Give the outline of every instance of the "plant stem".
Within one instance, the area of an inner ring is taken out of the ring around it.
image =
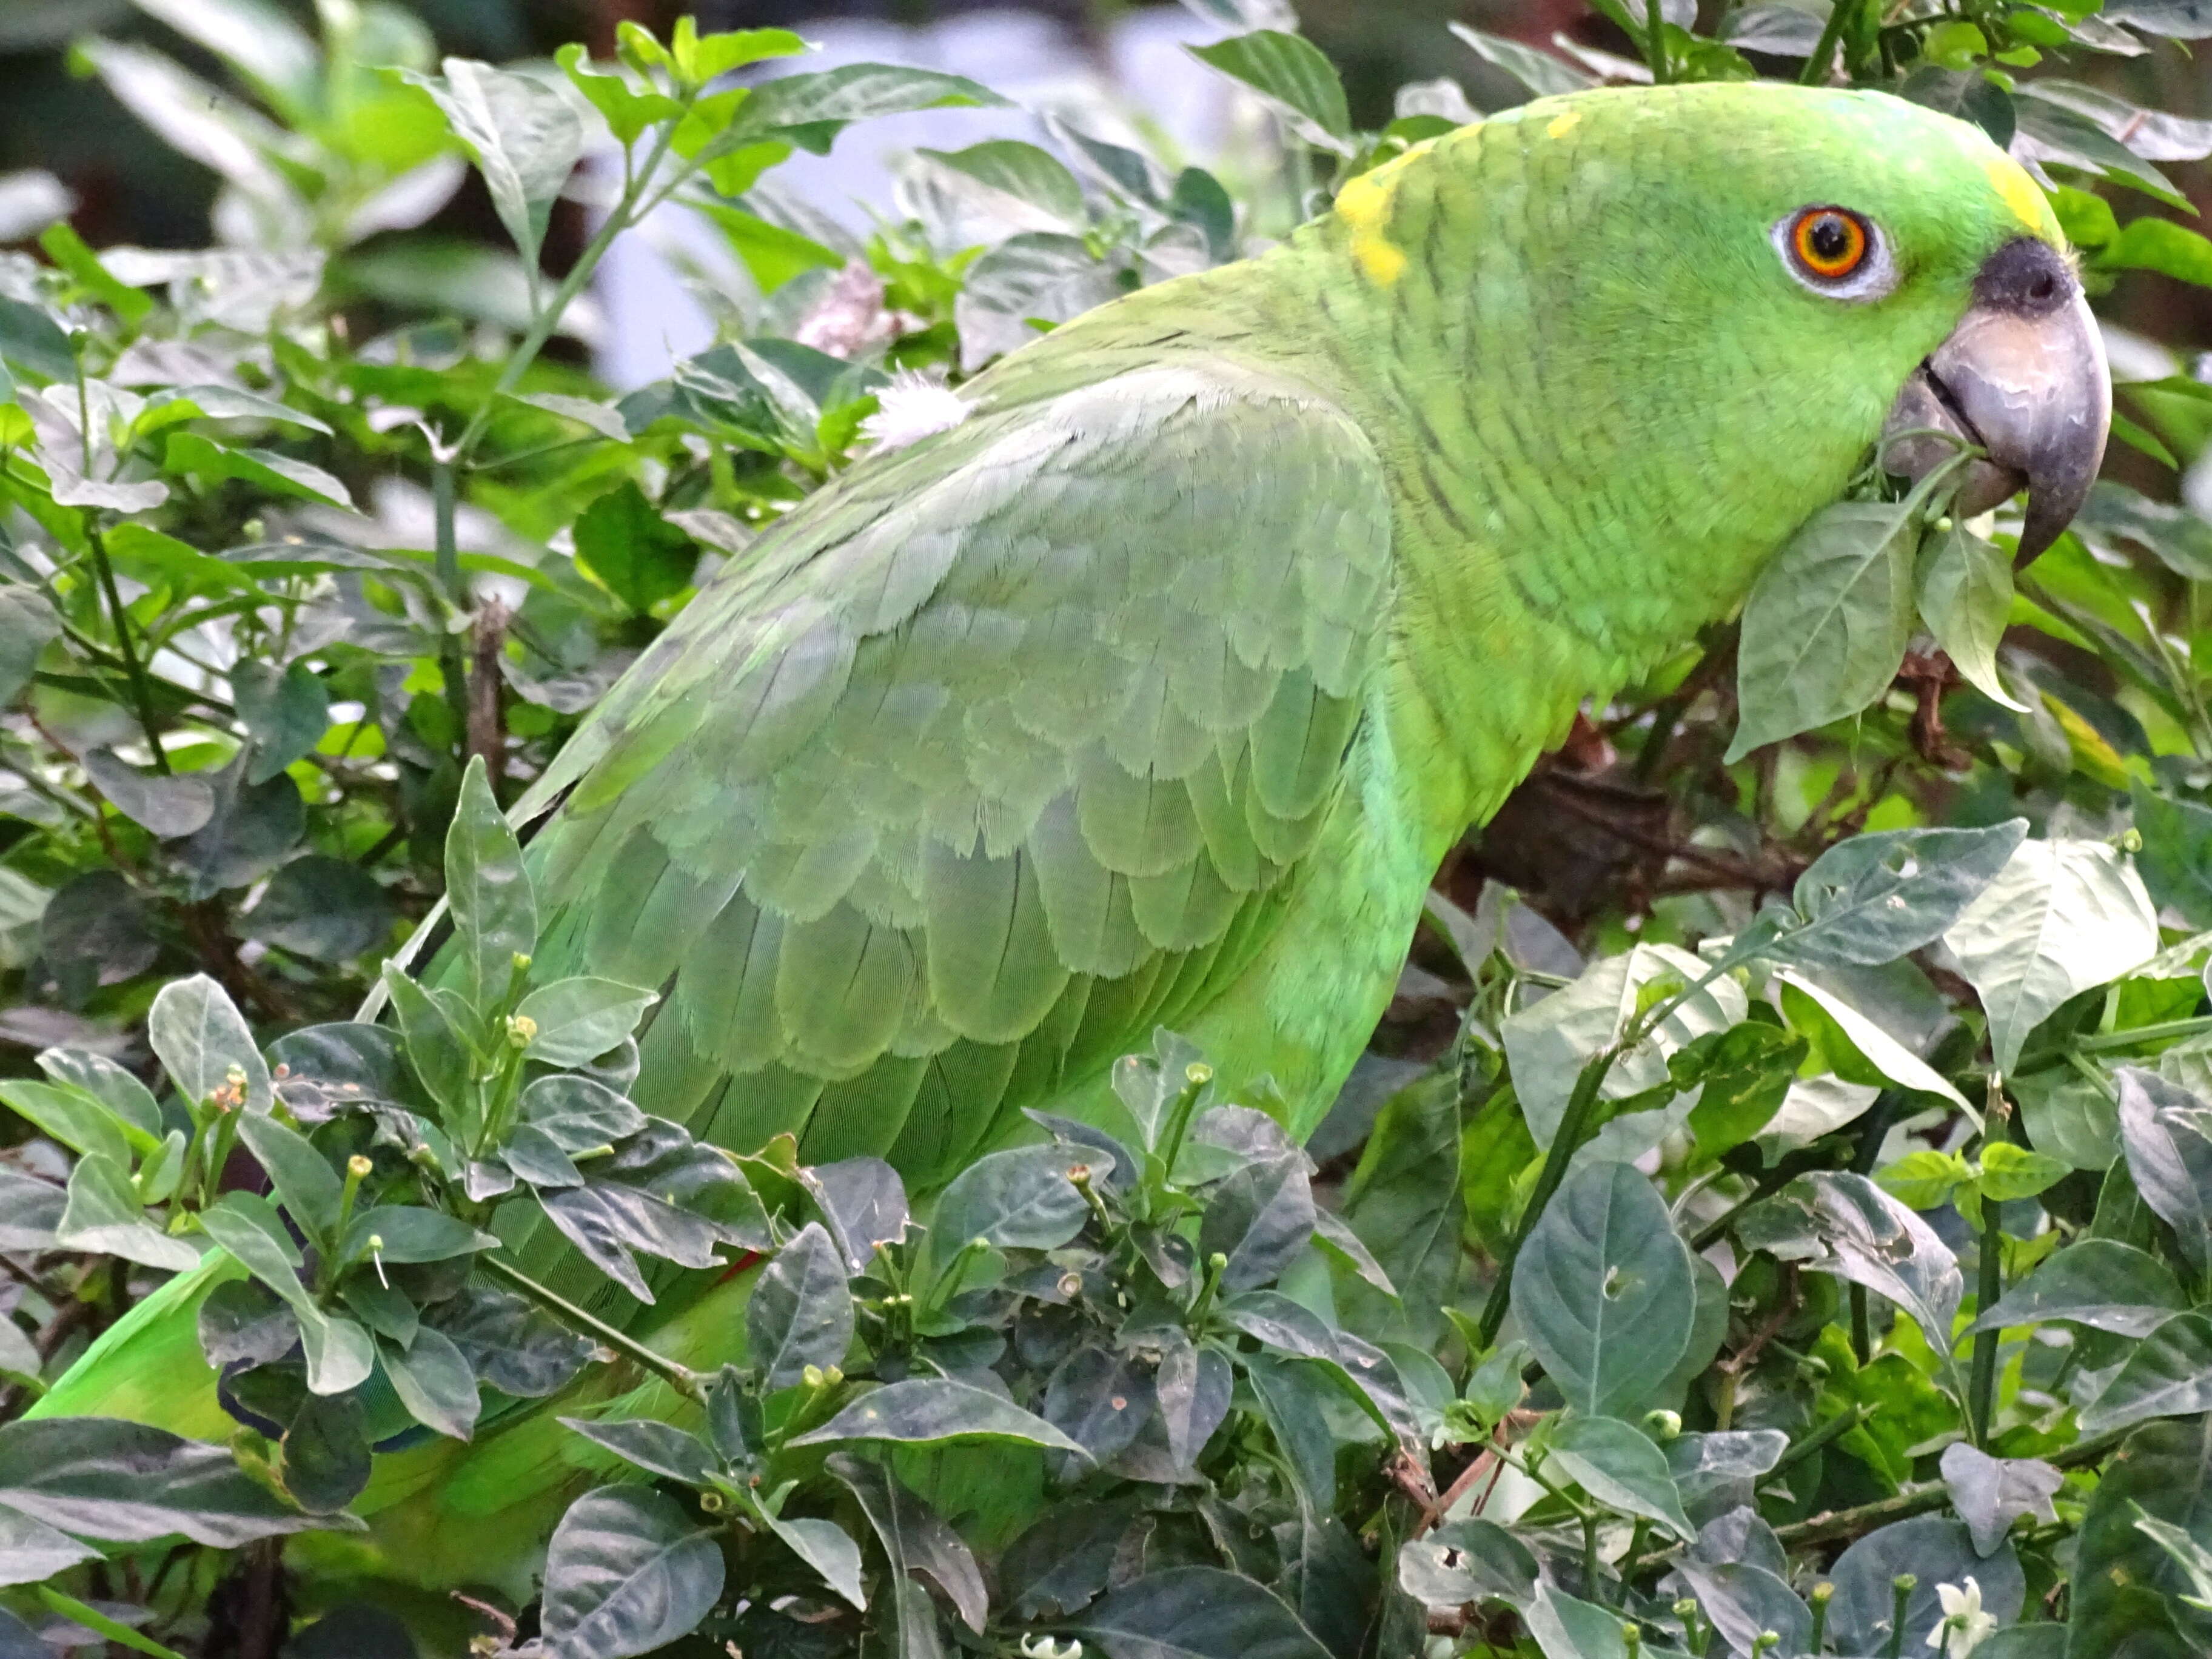
[[[151,750],[155,769],[164,775],[172,770],[161,744],[147,678],[131,639],[128,619],[101,533],[91,526],[88,517],[86,529],[95,570],[101,586],[140,724]]]
[[[1911,1595],[1918,1582],[1915,1574],[1898,1574],[1893,1580],[1893,1612],[1889,1634],[1885,1649],[1885,1659],[1901,1659],[1906,1613]]]
[[[1646,0],[1646,53],[1655,86],[1666,84],[1668,76],[1663,32],[1664,25],[1661,0]]]
[[[1593,1111],[1603,1083],[1624,1048],[1616,1044],[1592,1057],[1579,1073],[1538,1178],[1505,1252],[1498,1265],[1498,1273],[1484,1307],[1479,1327],[1484,1346],[1493,1344],[1510,1303],[1512,1271],[1520,1252],[1565,1174],[1568,1165],[1583,1137],[1583,1127]]]
[[[1874,1414],[1874,1408],[1862,1404],[1827,1419],[1811,1433],[1791,1445],[1777,1462],[1770,1474],[1778,1474],[1809,1456],[1865,1421]]]
[[[2071,1048],[2075,1052],[2094,1052],[2129,1048],[2152,1042],[2212,1033],[2212,1016],[2201,1016],[2154,1024],[2122,1031],[2089,1035],[2075,1038]]]
[[[1968,1425],[1974,1445],[1985,1450],[1993,1408],[2000,1331],[1993,1328],[1975,1336],[1968,1394]],[[1993,1307],[2002,1296],[2002,1232],[1999,1220],[2000,1203],[1984,1195],[1981,1201],[1984,1219],[1979,1248],[1977,1314]],[[2007,1099],[1992,1079],[1985,1106],[1984,1147],[2006,1140],[2010,1109]]]
[[[588,1335],[664,1379],[686,1398],[703,1405],[707,1390],[699,1375],[647,1347],[494,1256],[487,1254],[477,1257],[481,1266],[579,1333]]]
[[[471,598],[459,563],[456,519],[456,483],[453,459],[434,459],[432,472],[434,500],[434,572],[439,587],[455,611],[466,611]],[[448,627],[441,636],[439,655],[447,703],[453,714],[465,747],[469,726],[470,700],[466,662],[458,635]]]
[[[1829,73],[1843,27],[1856,0],[1834,0],[1817,44],[1801,73],[1801,84],[1814,86],[1823,83]]]
[[[1862,1123],[1851,1166],[1854,1173],[1870,1176],[1880,1160],[1881,1149],[1893,1116],[1903,1097],[1902,1091],[1890,1088],[1878,1096]],[[1850,1342],[1856,1364],[1863,1368],[1871,1361],[1872,1343],[1868,1289],[1856,1282],[1849,1286],[1848,1303]]]

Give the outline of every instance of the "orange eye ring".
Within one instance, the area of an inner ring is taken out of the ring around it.
[[[1789,246],[1798,264],[1810,276],[1826,282],[1841,281],[1855,273],[1866,260],[1872,241],[1864,222],[1856,215],[1838,207],[1806,209],[1798,214],[1790,228]]]

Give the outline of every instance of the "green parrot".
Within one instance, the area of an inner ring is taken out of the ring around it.
[[[1602,90],[1537,101],[1425,143],[1346,185],[1331,210],[1261,257],[1136,292],[1059,328],[962,387],[895,398],[878,448],[791,513],[710,584],[611,691],[519,809],[546,925],[543,967],[660,988],[634,1092],[643,1108],[732,1150],[793,1133],[807,1163],[878,1154],[924,1194],[1018,1130],[1026,1107],[1117,1124],[1110,1068],[1164,1025],[1194,1041],[1232,1096],[1270,1079],[1298,1137],[1325,1111],[1389,998],[1435,867],[1571,721],[1740,605],[1767,557],[1854,480],[1889,426],[1893,469],[1923,474],[1964,438],[1987,452],[1964,482],[1964,511],[2028,491],[2023,556],[2046,546],[2081,503],[2102,457],[2110,392],[2100,344],[2057,223],[2030,177],[1973,127],[1884,95],[1753,83]],[[431,1583],[490,1577],[489,1555],[540,1543],[592,1449],[552,1422],[556,1411],[672,1412],[668,1393],[605,1365],[558,1401],[489,1411],[479,1437],[386,1456],[359,1510],[382,1512],[366,1559]],[[227,1432],[189,1317],[213,1265],[140,1305],[42,1399],[38,1414],[119,1414],[218,1439]],[[539,1228],[508,1238],[520,1264],[683,1361],[708,1367],[730,1357],[745,1279],[644,1308]]]

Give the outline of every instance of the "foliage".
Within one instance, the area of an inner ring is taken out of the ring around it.
[[[228,1448],[65,1416],[0,1425],[0,1637],[274,1653],[276,1537],[308,1589],[381,1467],[556,1395],[576,1469],[536,1602],[484,1605],[489,1648],[590,1659],[647,1652],[1198,1655],[2069,1654],[2198,1651],[2212,1600],[2212,1516],[2197,1479],[2211,1423],[2212,1098],[2212,720],[2196,667],[2212,544],[2194,512],[2111,481],[2032,570],[2013,568],[2014,519],[1953,520],[1940,486],[1900,501],[1877,471],[1781,554],[1741,617],[1601,711],[1576,752],[1619,757],[1607,798],[1565,760],[1459,866],[1502,867],[1516,810],[1656,798],[1657,834],[1603,817],[1597,878],[1561,859],[1434,905],[1394,1020],[1310,1156],[1170,1035],[1115,1073],[1136,1140],[1045,1116],[916,1212],[887,1164],[702,1146],[627,1097],[653,988],[534,975],[538,913],[500,802],[538,771],[610,683],[751,534],[864,453],[894,370],[961,375],[1115,293],[1245,252],[1366,169],[1471,114],[1455,81],[1408,87],[1382,131],[1359,129],[1333,69],[1262,0],[1200,5],[1237,31],[1199,54],[1273,112],[1272,137],[1213,173],[1107,139],[1063,109],[1048,149],[1003,138],[909,159],[892,216],[860,239],[777,187],[775,168],[875,114],[998,100],[957,76],[869,64],[761,81],[746,69],[801,51],[783,31],[623,33],[619,63],[440,66],[395,11],[328,4],[315,39],[258,3],[143,3],[228,64],[235,94],[143,48],[88,40],[79,58],[165,139],[224,176],[221,249],[92,252],[62,227],[0,266],[0,1016],[40,1072],[0,1081],[21,1139],[0,1172],[0,1241],[15,1280],[0,1367],[23,1407],[83,1351],[190,1294],[231,1422]],[[1886,87],[1977,121],[2039,173],[2100,292],[2139,271],[2212,279],[2212,246],[2154,207],[2183,200],[2158,166],[2212,155],[2212,127],[2051,74],[2198,27],[2186,4],[1728,6],[1709,35],[1686,3],[1598,4],[1623,54],[1461,33],[1528,90],[1776,73]],[[727,268],[697,273],[725,341],[619,400],[551,355],[608,246],[663,202],[696,210],[728,246]],[[2212,392],[2140,339],[2120,363],[2130,477],[2195,458]],[[699,1371],[591,1312],[602,1287],[727,1316],[729,1363]],[[586,151],[606,156],[605,218],[572,269],[541,270],[548,216]],[[469,167],[478,172],[516,258],[408,237]],[[557,1288],[521,1275],[501,1242],[542,1223],[590,1264]],[[400,948],[444,895],[452,924],[434,975]],[[343,1606],[298,1650],[368,1626]]]

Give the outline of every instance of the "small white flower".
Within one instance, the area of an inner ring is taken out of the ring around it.
[[[1964,1580],[1964,1589],[1946,1583],[1936,1587],[1944,1617],[1929,1634],[1928,1646],[1943,1648],[1943,1659],[1966,1659],[1997,1626],[1998,1620],[1983,1610],[1981,1593],[1975,1577],[1969,1576]]]
[[[900,370],[878,395],[878,411],[862,421],[859,435],[881,452],[905,447],[926,437],[957,426],[971,414],[969,405],[951,388],[916,371]]]

